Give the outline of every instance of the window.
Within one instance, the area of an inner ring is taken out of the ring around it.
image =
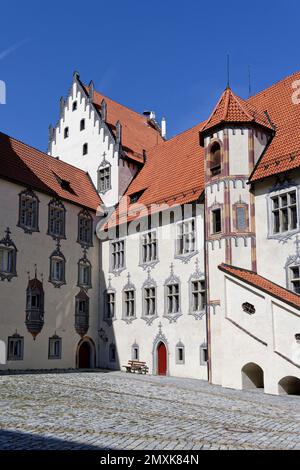
[[[111,189],[111,169],[110,165],[104,167],[100,167],[98,170],[98,191],[100,192],[104,192],[110,189]]]
[[[83,131],[85,128],[85,119],[81,119],[80,122],[80,131]]]
[[[26,233],[31,233],[38,230],[38,198],[31,190],[27,190],[20,193],[19,198],[20,198],[19,203],[19,221],[18,226],[22,227]]]
[[[205,281],[203,280],[192,280],[191,283],[191,292],[192,300],[191,304],[192,308],[192,312],[202,311],[205,307],[205,301],[206,297],[205,288]]]
[[[114,319],[115,317],[115,311],[116,297],[116,293],[113,291],[111,291],[107,290],[105,296],[106,294],[106,307],[105,311],[106,315],[105,314],[106,319]]]
[[[53,335],[53,336],[49,338],[48,358],[49,359],[61,359],[61,351],[62,339],[56,335]]]
[[[175,283],[177,284],[166,285],[167,293],[167,313],[170,314],[178,313],[179,311],[179,303],[180,299],[179,288],[179,284]]]
[[[7,279],[9,281],[15,276],[17,275],[16,270],[16,265],[17,249],[15,245],[10,236],[11,233],[8,227],[5,232],[6,234],[4,238],[0,242],[0,279],[3,280]]]
[[[212,230],[213,234],[216,234],[221,232],[221,209],[219,208],[217,209],[212,210]]]
[[[133,289],[129,289],[124,291],[124,297],[125,309],[124,314],[125,318],[135,317],[135,290]]]
[[[69,137],[69,127],[66,127],[64,130],[64,137],[65,139]]]
[[[244,231],[248,229],[248,206],[245,204],[236,204],[235,207],[235,220],[236,230],[239,231]]]
[[[145,316],[152,316],[156,314],[156,287],[154,286],[152,287],[148,287],[144,288],[144,301],[145,305],[144,312]]]
[[[72,105],[72,111],[76,111],[77,109],[77,101],[74,101]]]
[[[139,361],[139,346],[136,344],[135,343],[132,347],[132,360]]]
[[[55,238],[65,238],[65,208],[61,202],[56,200],[54,200],[49,203],[49,211],[48,230],[48,234]]]
[[[289,268],[290,274],[290,286],[291,290],[297,294],[300,294],[300,266],[292,266]]]
[[[206,364],[208,361],[208,352],[207,345],[208,344],[204,343],[200,346],[200,365],[206,365]]]
[[[150,263],[157,260],[157,244],[156,231],[152,231],[142,235],[142,263]]]
[[[88,144],[86,143],[83,144],[82,152],[83,156],[87,155],[88,153]]]
[[[50,274],[49,281],[55,285],[57,287],[61,286],[61,285],[65,284],[65,259],[63,255],[59,252],[55,252],[51,255],[50,260]]]
[[[44,296],[43,283],[37,279],[37,273],[35,269],[35,277],[28,280],[28,284],[26,292],[26,316],[25,323],[28,331],[32,334],[34,339],[41,331],[43,327],[44,323]]]
[[[190,219],[192,220],[187,221],[177,224],[177,244],[176,255],[184,255],[195,252],[195,219]]]
[[[298,224],[297,211],[297,204],[296,191],[294,190],[271,198],[272,208],[272,228],[274,234],[279,233],[285,232],[297,229]]]
[[[116,348],[114,344],[110,344],[109,349],[109,361],[112,362],[116,362]]]
[[[84,336],[87,332],[89,328],[89,298],[86,293],[82,288],[75,298],[75,330],[80,336]]]
[[[93,223],[93,222],[92,218],[88,211],[84,210],[79,213],[78,218],[78,242],[83,245],[86,246],[92,246]]]
[[[180,342],[176,345],[176,350],[175,354],[176,360],[176,364],[184,364],[185,362],[185,349],[184,345]]]
[[[211,176],[215,176],[220,174],[221,172],[221,150],[220,145],[216,142],[212,145],[210,153],[210,170]]]
[[[89,261],[85,258],[84,258],[79,261],[78,266],[78,286],[79,286],[86,289],[91,288],[91,265]]]
[[[125,266],[125,242],[126,241],[122,240],[120,241],[112,242],[111,245],[111,268],[113,271],[123,269]]]
[[[9,337],[8,338],[8,349],[7,360],[10,361],[19,360],[23,360],[23,356],[24,338],[19,335],[16,332],[13,336]]]

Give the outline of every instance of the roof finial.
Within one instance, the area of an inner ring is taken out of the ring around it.
[[[228,53],[227,56],[227,88],[230,88],[230,57]]]

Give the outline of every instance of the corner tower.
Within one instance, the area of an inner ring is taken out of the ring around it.
[[[272,137],[274,130],[267,114],[256,109],[247,102],[235,95],[231,89],[227,86],[211,115],[200,131],[200,143],[205,149],[205,223],[208,329],[210,360],[210,380],[216,383],[221,383],[220,372],[222,368],[217,366],[222,356],[221,323],[218,318],[218,311],[223,308],[220,302],[224,274],[217,268],[221,263],[225,263],[256,271],[256,254],[255,211],[254,196],[248,183],[249,176],[258,160]]]

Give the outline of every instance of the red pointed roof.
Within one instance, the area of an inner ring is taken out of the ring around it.
[[[248,102],[238,97],[228,86],[223,93],[212,113],[201,130],[202,133],[223,123],[256,123],[266,128],[273,130],[273,128],[267,116],[263,111],[259,110]]]

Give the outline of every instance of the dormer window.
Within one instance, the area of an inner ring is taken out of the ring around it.
[[[76,111],[77,109],[77,101],[74,101],[72,105],[72,111]]]
[[[69,137],[69,127],[66,127],[64,130],[64,137],[65,139]]]
[[[215,176],[220,174],[221,172],[221,149],[219,143],[215,142],[212,146],[210,152],[210,170],[211,176]]]
[[[88,153],[88,144],[86,143],[83,144],[82,152],[83,156],[87,155]]]
[[[80,131],[83,131],[85,128],[85,119],[81,119],[80,124]]]

